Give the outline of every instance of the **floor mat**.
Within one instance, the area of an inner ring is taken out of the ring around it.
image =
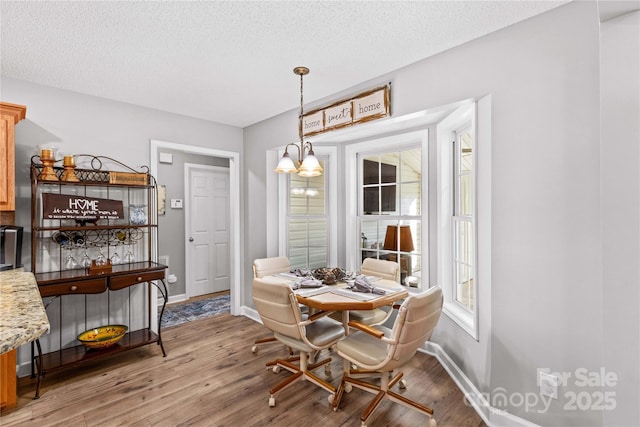
[[[192,302],[188,302],[167,306],[163,315],[162,322],[162,328],[170,327],[194,320],[205,318],[219,314],[230,312],[230,295],[227,294]]]

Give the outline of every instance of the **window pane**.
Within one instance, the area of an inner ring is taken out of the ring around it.
[[[459,215],[472,215],[473,205],[472,207],[473,184],[473,176],[470,174],[465,174],[460,177],[460,210]]]
[[[297,268],[307,268],[308,263],[307,260],[307,248],[289,248],[289,259],[292,269]]]
[[[363,188],[363,206],[362,213],[367,215],[376,214],[380,212],[379,191],[379,187],[367,187]]]
[[[455,299],[462,305],[471,310],[473,309],[474,299],[472,274],[474,270],[474,257],[473,234],[473,229],[471,221],[467,220],[456,220],[454,225],[455,229],[455,259],[454,263],[455,267]]]
[[[421,183],[419,182],[411,183],[401,184],[400,207],[400,215],[420,215],[421,211]]]
[[[309,261],[308,268],[312,269],[317,268],[327,267],[327,253],[326,248],[315,248],[311,247],[313,248],[309,248]]]
[[[380,184],[379,159],[377,155],[375,156],[371,156],[363,158],[363,185]]]
[[[421,232],[422,222],[418,220],[410,221],[406,222],[410,227],[411,233],[410,237],[411,237],[414,249],[410,252],[417,253],[422,253],[421,244]]]
[[[397,153],[393,153],[382,156],[380,166],[380,182],[384,184],[385,183],[393,183],[397,182],[397,172],[398,168],[397,166],[398,162]]]
[[[307,220],[291,220],[289,224],[289,245],[291,248],[302,247],[306,247],[308,243],[307,234]]]
[[[308,225],[308,244],[309,246],[326,248],[328,246],[327,229],[327,221],[323,219],[319,220],[309,220]]]
[[[421,147],[409,150],[403,151],[400,153],[401,157],[401,182],[420,182],[421,178]]]
[[[460,168],[461,172],[470,171],[473,169],[472,156],[472,135],[470,130],[466,130],[460,134],[460,144],[461,152],[460,159],[461,157]]]
[[[325,193],[325,179],[324,174],[317,177],[305,178],[295,174],[290,175],[289,213],[294,216],[299,215],[324,215],[326,210]],[[324,162],[320,161],[321,164],[324,168]]]
[[[471,268],[465,265],[458,264],[457,275],[458,276],[456,284],[456,301],[469,310],[473,310],[473,282],[470,274]]]
[[[361,223],[361,247],[365,249],[373,248],[376,249],[378,240],[377,221],[375,220],[363,220]]]

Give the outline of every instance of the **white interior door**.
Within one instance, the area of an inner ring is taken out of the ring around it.
[[[187,163],[185,167],[186,201],[185,211],[186,247],[186,293],[189,298],[210,293],[222,291],[230,289],[229,194],[229,170],[225,168]]]

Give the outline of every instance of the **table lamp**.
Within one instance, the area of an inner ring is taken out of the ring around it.
[[[384,242],[383,249],[388,250],[399,250],[403,252],[412,252],[414,248],[410,226],[408,225],[389,225],[387,228]],[[398,248],[398,237],[400,240],[400,244]]]

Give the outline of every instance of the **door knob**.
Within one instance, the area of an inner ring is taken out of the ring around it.
[[[193,237],[190,237],[189,240],[189,242],[193,242],[194,241]]]

